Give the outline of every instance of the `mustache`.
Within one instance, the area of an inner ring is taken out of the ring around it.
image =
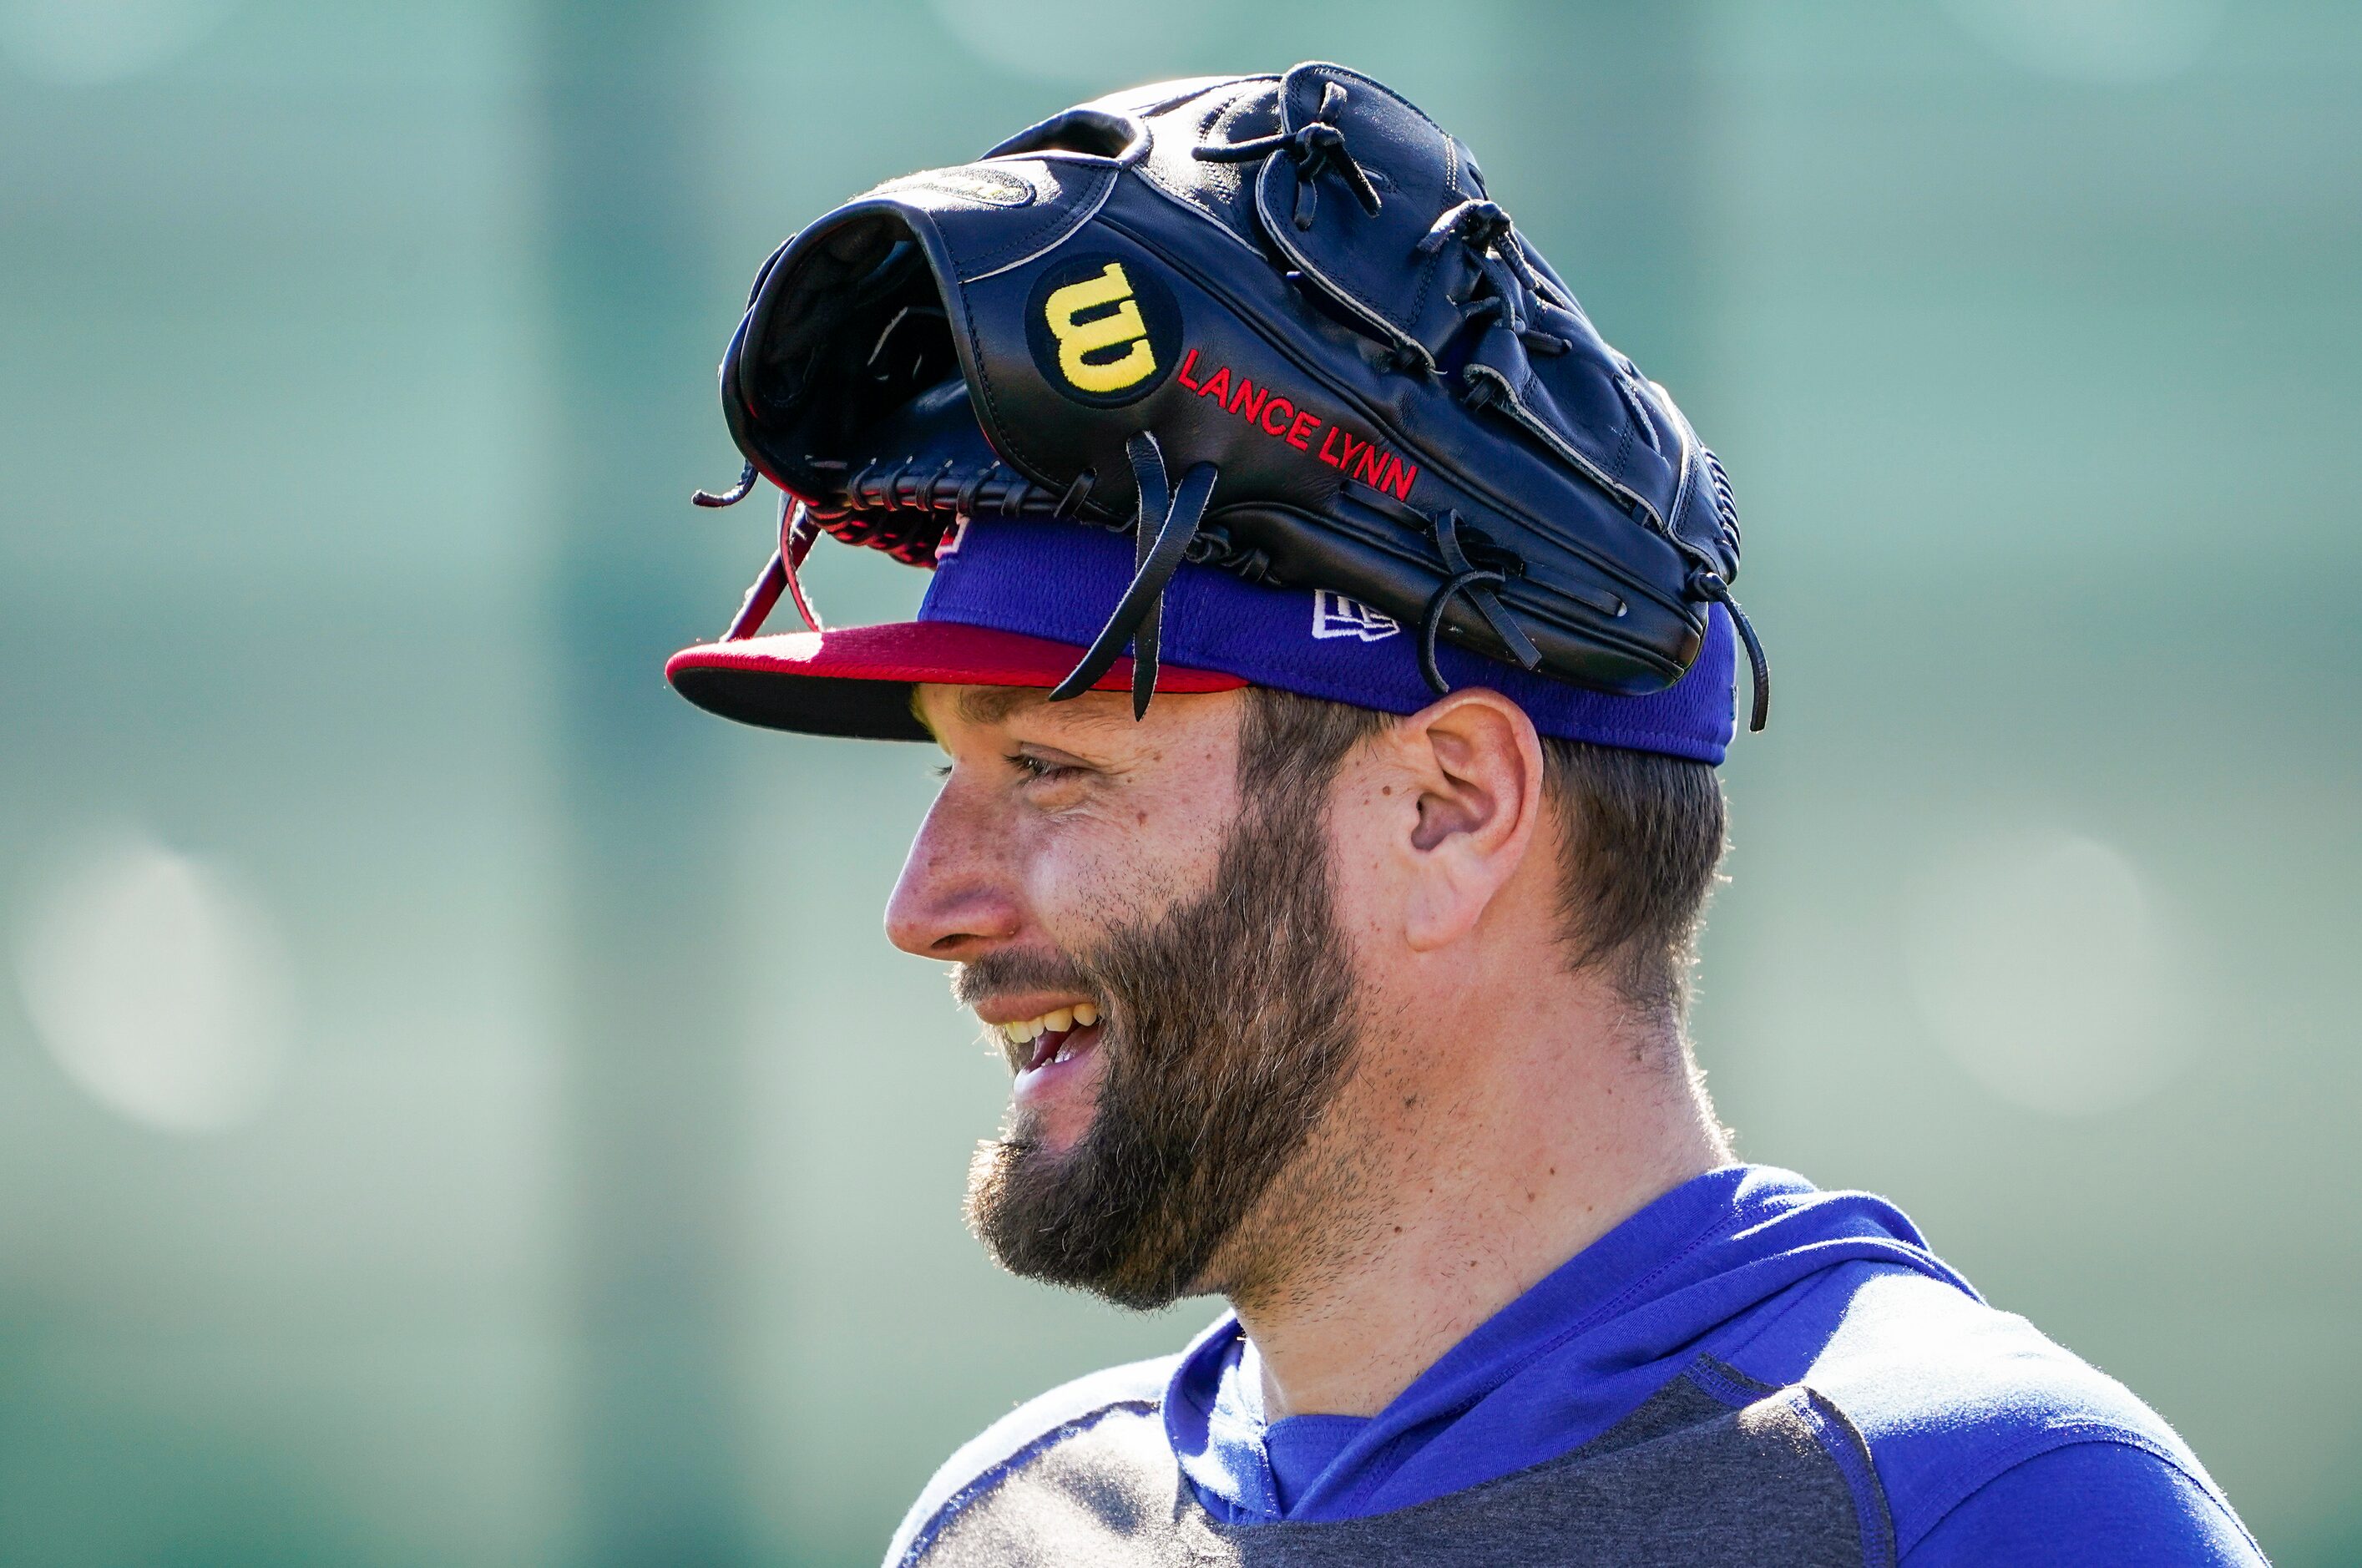
[[[996,994],[1023,990],[1079,990],[1098,994],[1101,989],[1089,967],[1072,955],[1054,949],[996,951],[955,966],[949,977],[954,997],[960,1005],[972,1008]]]

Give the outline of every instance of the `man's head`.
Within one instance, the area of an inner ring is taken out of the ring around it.
[[[953,760],[889,907],[889,930],[906,951],[958,964],[958,991],[999,1033],[1018,1082],[1009,1124],[972,1166],[970,1221],[1009,1267],[1142,1306],[1214,1290],[1247,1311],[1384,1250],[1407,1198],[1446,1203],[1462,1149],[1536,1172],[1535,1200],[1556,1172],[1541,1135],[1582,1143],[1579,1170],[1664,1134],[1694,1151],[1720,1147],[1687,1069],[1680,1026],[1690,939],[1722,842],[1721,799],[1712,773],[1732,734],[1737,637],[1716,607],[1695,664],[1664,690],[1621,696],[1481,657],[1334,591],[1282,586],[1185,560],[1164,591],[1155,701],[1136,717],[1128,659],[1074,701],[1051,699],[1136,572],[1135,541],[1054,519],[977,515],[945,538],[916,621],[726,641],[676,656],[675,683],[715,711],[781,729],[940,743]]]
[[[1384,1171],[1499,1025],[1564,974],[1582,977],[1614,1037],[1668,1076],[1687,1071],[1680,1024],[1692,937],[1723,841],[1722,800],[1709,764],[1540,737],[1522,708],[1491,690],[1470,690],[1403,717],[1264,689],[1162,699],[1142,723],[1111,695],[1052,705],[1021,688],[919,686],[914,705],[952,761],[889,910],[889,932],[906,951],[958,963],[956,990],[997,1031],[1018,1080],[1004,1134],[980,1150],[971,1176],[970,1221],[1010,1268],[1145,1307],[1209,1288],[1240,1299],[1281,1288],[1285,1268],[1366,1246]]]

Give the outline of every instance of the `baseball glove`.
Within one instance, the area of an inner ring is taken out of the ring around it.
[[[971,163],[892,180],[819,218],[768,258],[721,368],[722,403],[747,467],[737,488],[697,501],[727,505],[766,477],[784,491],[780,547],[730,632],[748,636],[784,591],[812,618],[796,572],[820,532],[925,566],[962,515],[1047,515],[1136,535],[1136,576],[1056,698],[1087,690],[1131,646],[1136,708],[1144,711],[1155,679],[1161,591],[1182,560],[1211,564],[1261,581],[1345,593],[1418,628],[1422,668],[1438,691],[1437,639],[1612,693],[1664,689],[1697,658],[1713,601],[1728,606],[1754,668],[1753,728],[1764,723],[1769,683],[1758,639],[1729,596],[1741,541],[1727,479],[1667,393],[1603,340],[1565,284],[1494,200],[1469,149],[1384,85],[1337,65],[1308,62],[1279,75],[1173,82],[1107,97],[1043,120]]]

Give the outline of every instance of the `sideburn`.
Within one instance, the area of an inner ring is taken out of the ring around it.
[[[966,1209],[970,1227],[1002,1265],[1020,1275],[1088,1291],[1124,1306],[1150,1310],[1207,1287],[1209,1264],[1306,1144],[1346,1076],[1358,1030],[1351,951],[1337,925],[1324,788],[1270,788],[1251,790],[1246,811],[1225,841],[1209,889],[1149,922],[1118,930],[1074,961],[1078,978],[1102,1000],[1104,1072],[1096,1115],[1081,1139],[1063,1154],[1047,1152],[1021,1115],[999,1140],[981,1145],[972,1165]]]

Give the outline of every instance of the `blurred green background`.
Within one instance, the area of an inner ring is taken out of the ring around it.
[[[932,781],[918,750],[785,739],[704,720],[663,689],[661,657],[721,627],[766,550],[767,512],[692,513],[687,491],[735,474],[711,378],[753,268],[789,229],[877,178],[965,159],[1032,118],[1126,82],[1334,57],[1390,80],[1462,136],[1612,339],[1672,388],[1730,464],[1749,532],[1744,595],[1773,649],[1780,701],[1729,765],[1737,850],[1707,945],[1701,1047],[1747,1155],[1894,1196],[1989,1295],[2132,1384],[2188,1435],[2281,1564],[2362,1563],[2362,1226],[2353,1209],[2361,659],[2354,602],[2362,377],[2362,6],[2242,0],[1286,3],[1262,0],[873,0],[863,6],[597,0],[0,0],[0,1563],[868,1563],[931,1468],[997,1412],[1068,1374],[1177,1344],[1211,1304],[1142,1320],[996,1276],[957,1223],[960,1173],[1007,1091],[935,975],[885,945],[877,916]],[[811,576],[834,619],[892,617],[916,603],[917,576],[832,547]]]

